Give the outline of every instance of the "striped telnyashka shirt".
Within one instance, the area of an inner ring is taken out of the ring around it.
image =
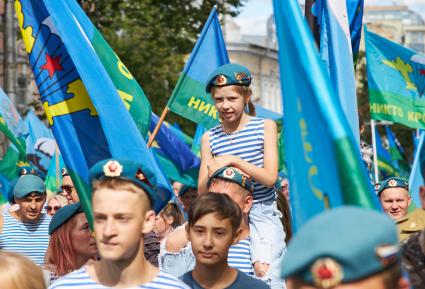
[[[251,261],[250,247],[250,243],[249,238],[240,241],[237,244],[233,245],[229,248],[228,257],[228,265],[231,267],[238,269],[238,270],[251,276],[254,276],[254,270]]]
[[[232,155],[240,157],[243,160],[262,168],[263,167],[264,153],[264,119],[255,117],[251,117],[250,121],[246,125],[242,130],[232,134],[226,134],[223,130],[221,124],[209,130],[209,143],[211,151],[213,157],[224,155]],[[275,199],[275,192],[274,187],[267,187],[253,180],[254,188],[254,203],[259,202],[267,201]]]
[[[39,220],[35,222],[23,222],[18,220],[10,215],[9,212],[3,214],[4,221],[3,228],[0,234],[0,248],[1,250],[13,252],[21,254],[31,259],[36,265],[43,265],[45,255],[49,242],[49,237],[48,230],[51,218],[47,214],[43,214]]]
[[[88,274],[85,266],[59,279],[50,286],[49,289],[68,289],[72,288],[87,289],[98,289],[113,288],[104,286],[95,282]],[[131,288],[141,288],[172,289],[189,289],[189,287],[175,277],[160,271],[156,278],[150,282],[139,286],[133,287]]]

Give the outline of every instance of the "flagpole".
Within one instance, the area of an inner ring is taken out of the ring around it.
[[[375,133],[375,122],[372,118],[371,121],[371,131],[372,141],[373,157],[374,175],[375,184],[379,182],[378,167],[378,160],[376,144],[376,137],[377,137]]]
[[[147,146],[150,147],[152,146],[152,144],[156,137],[163,122],[164,121],[167,114],[169,110],[168,106],[166,106],[162,113],[160,118],[154,130],[150,136],[149,139]]]

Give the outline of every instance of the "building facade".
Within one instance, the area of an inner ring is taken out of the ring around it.
[[[393,5],[391,6],[369,6],[365,7],[364,22],[368,27],[368,29],[384,37],[410,48],[421,53],[425,53],[425,21],[420,15],[405,5]]]

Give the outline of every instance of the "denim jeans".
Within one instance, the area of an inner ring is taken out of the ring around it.
[[[275,200],[273,200],[262,202],[254,203],[249,215],[250,236],[251,244],[251,258],[253,263],[258,262],[270,264],[269,271],[263,279],[270,285],[272,289],[279,288],[279,289],[286,288],[283,280],[281,280],[279,276],[280,272],[280,264],[286,250],[285,235],[280,218],[280,213],[277,209]]]

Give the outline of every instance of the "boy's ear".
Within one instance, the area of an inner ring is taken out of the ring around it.
[[[149,210],[145,215],[145,221],[144,221],[142,233],[145,234],[146,234],[152,231],[155,225],[155,216],[156,216],[154,211],[153,210]]]
[[[234,236],[233,242],[232,245],[234,245],[238,243],[240,238],[241,232],[242,234],[242,229],[240,228],[238,228],[235,233]]]

